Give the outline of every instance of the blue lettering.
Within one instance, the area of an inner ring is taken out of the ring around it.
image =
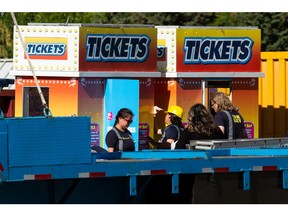
[[[157,58],[162,58],[164,56],[165,52],[165,47],[163,46],[158,46],[157,49]]]
[[[242,38],[222,38],[224,37],[216,38],[201,38],[186,37],[184,40],[184,48],[183,46],[184,54],[184,64],[197,64],[201,63],[206,64],[217,64],[221,63],[232,64],[246,64],[250,59],[252,55],[252,50],[253,42],[250,38],[246,37]]]
[[[29,55],[34,56],[32,55],[45,56],[49,55],[52,56],[59,56],[63,55],[66,51],[66,45],[64,44],[59,43],[55,44],[51,43],[27,43],[26,48],[27,51]]]
[[[113,35],[93,34],[89,34],[86,38],[86,60],[89,61],[121,62],[144,62],[149,54],[149,49],[150,39],[145,35]]]

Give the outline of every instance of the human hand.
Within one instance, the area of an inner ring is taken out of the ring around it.
[[[154,106],[154,116],[156,116],[157,112],[163,110],[163,109],[157,106]]]

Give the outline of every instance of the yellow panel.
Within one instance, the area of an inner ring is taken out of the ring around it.
[[[286,84],[288,81],[287,71],[288,65],[288,52],[261,52],[261,72],[265,73],[265,78],[259,78],[258,96],[259,112],[259,126],[260,128],[259,132],[261,137],[274,137],[285,136],[288,130],[288,117],[287,113],[288,101],[288,90]]]
[[[222,92],[229,96],[230,96],[230,88],[218,88],[217,91]]]
[[[273,84],[274,88],[273,88],[271,93],[274,93],[272,94],[273,96],[273,103],[274,107],[279,108],[280,102],[280,96],[281,98],[280,93],[279,95],[281,85],[280,84],[280,80],[279,65],[279,61],[273,61]]]
[[[288,75],[286,75],[286,71],[288,67],[288,63],[286,60],[285,62],[285,66],[284,64],[285,69],[283,69],[285,74],[285,78],[284,76],[285,82],[285,91],[283,90],[285,93],[285,107],[288,108],[288,95],[286,87],[286,83],[288,83]]]
[[[262,100],[262,106],[266,107],[270,105],[273,105],[273,71],[274,73],[273,66],[273,60],[269,59],[267,61],[267,71],[265,71],[265,77],[262,81],[262,86],[263,86],[261,94]]]
[[[265,73],[265,77],[259,79],[259,104],[263,107],[271,106],[276,107],[285,106],[287,107],[288,105],[286,101],[288,101],[287,89],[286,88],[287,79],[286,72],[287,74],[286,68],[288,56],[288,52],[261,52],[261,71]]]
[[[158,46],[162,46],[166,47],[166,39],[159,39],[158,38],[157,43]]]
[[[288,52],[261,52],[261,59],[263,60],[267,59],[265,60],[270,59],[288,59]]]
[[[286,95],[284,90],[286,85],[285,76],[285,61],[287,60],[281,59],[279,61],[279,82],[278,82],[274,84],[277,86],[278,86],[278,91],[275,92],[278,97],[279,97],[278,106],[285,106],[285,95]],[[279,83],[279,86],[278,84]]]

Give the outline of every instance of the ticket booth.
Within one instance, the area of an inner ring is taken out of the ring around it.
[[[155,97],[155,102],[157,106],[167,108],[169,105],[176,104],[180,106],[184,109],[183,123],[187,120],[187,114],[191,106],[196,103],[202,103],[208,108],[210,108],[210,97],[217,91],[222,91],[229,95],[232,102],[239,109],[245,120],[245,125],[249,138],[258,138],[259,125],[258,106],[258,78],[265,76],[260,70],[261,30],[255,27],[204,27],[158,26],[158,44],[166,53],[166,61],[158,62],[158,70],[164,71],[166,78],[166,84],[162,86],[163,91],[169,91],[169,98],[168,103],[164,96]],[[157,88],[157,92],[162,91]]]
[[[26,26],[19,26],[21,33],[14,29],[14,38],[13,69],[9,74],[15,76],[15,117],[43,115],[42,105],[36,86],[37,81],[41,89],[44,97],[53,116],[62,116],[87,115],[91,117],[91,145],[97,145],[105,147],[104,139],[107,132],[114,122],[118,110],[124,107],[131,108],[135,115],[133,123],[129,128],[136,142],[136,149],[141,150],[149,148],[149,144],[146,140],[147,135],[157,138],[153,131],[155,123],[160,127],[165,127],[164,118],[164,112],[160,112],[154,119],[154,105],[166,110],[171,105],[178,105],[184,109],[183,123],[187,122],[187,114],[191,106],[196,103],[204,103],[208,108],[211,94],[216,91],[225,91],[230,97],[234,105],[238,107],[246,122],[246,128],[250,138],[258,138],[258,78],[265,76],[260,71],[260,57],[261,33],[260,29],[252,27],[192,27],[170,26],[122,25],[71,24],[67,26],[56,24],[30,24]],[[23,36],[24,46],[29,55],[37,80],[33,77],[20,40],[19,36]]]
[[[12,74],[16,77],[15,98],[16,107],[15,112],[15,117],[43,115],[43,109],[36,85],[38,83],[49,108],[53,116],[71,116],[86,115],[91,116],[91,144],[106,147],[104,141],[106,133],[114,124],[116,115],[119,109],[125,107],[130,108],[135,115],[129,129],[132,134],[136,144],[136,149],[148,148],[146,140],[138,144],[141,139],[153,129],[153,114],[149,111],[153,109],[153,88],[151,88],[151,77],[161,73],[157,71],[157,30],[154,26],[118,25],[96,25],[74,24],[63,26],[56,24],[30,24],[26,26],[19,26],[21,34],[14,30],[14,58]],[[24,46],[29,55],[37,80],[32,77],[32,71],[25,56],[23,47],[21,45],[20,36],[23,36]],[[146,99],[150,103],[148,109],[143,109],[143,103],[147,107]],[[140,132],[143,136],[137,137]],[[144,117],[145,123],[141,123]],[[139,132],[139,124],[141,129]]]

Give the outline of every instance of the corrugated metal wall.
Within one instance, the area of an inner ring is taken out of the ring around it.
[[[259,138],[270,137],[278,137],[285,136],[288,130],[288,94],[287,89],[288,77],[287,73],[288,65],[288,52],[261,52],[261,72],[265,73],[265,78],[259,78]]]

